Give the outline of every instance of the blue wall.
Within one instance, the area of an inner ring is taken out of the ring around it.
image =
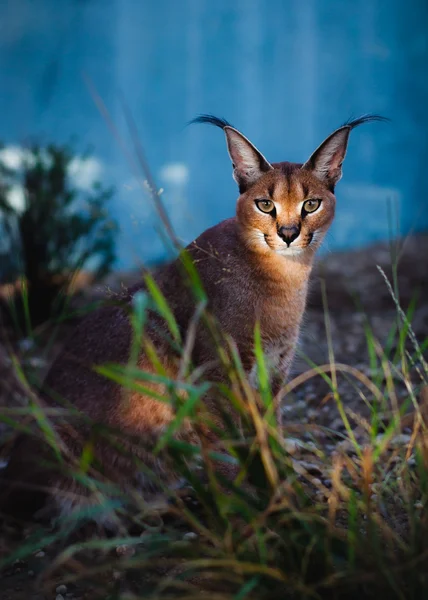
[[[225,117],[243,131],[270,160],[305,160],[326,135],[350,116],[373,111],[392,118],[392,124],[370,124],[353,132],[338,195],[338,215],[326,245],[330,250],[359,246],[388,237],[387,202],[398,209],[401,233],[428,228],[428,208],[422,183],[428,161],[428,76],[428,5],[426,0],[413,0],[405,5],[401,0],[229,0],[37,0],[0,1],[0,138],[9,145],[30,139],[64,142],[76,135],[80,149],[92,144],[95,156],[102,162],[104,181],[115,184],[118,192],[111,211],[121,225],[119,269],[162,257],[166,253],[155,231],[156,221],[148,196],[143,193],[124,154],[97,108],[84,80],[89,78],[104,101],[120,133],[128,139],[120,97],[124,98],[136,121],[145,152],[159,185],[165,188],[164,197],[179,235],[187,242],[209,226],[233,214],[236,193],[222,132],[202,126],[183,127],[197,113],[210,112]]]

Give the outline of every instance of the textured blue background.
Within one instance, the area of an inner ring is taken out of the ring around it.
[[[326,135],[349,117],[375,111],[393,119],[391,124],[370,124],[353,132],[338,195],[338,216],[325,246],[330,250],[359,246],[388,237],[387,202],[399,216],[401,233],[428,228],[428,214],[424,178],[428,161],[427,113],[428,95],[428,3],[424,0],[360,0],[354,3],[341,0],[144,0],[13,0],[0,0],[0,89],[1,141],[13,145],[31,139],[64,142],[76,137],[80,148],[93,145],[95,157],[102,163],[102,179],[117,186],[117,194],[111,209],[121,228],[118,268],[130,267],[142,260],[158,260],[166,254],[156,231],[156,219],[150,203],[133,174],[129,164],[90,95],[84,76],[92,81],[122,135],[127,136],[121,105],[121,95],[133,113],[148,159],[159,185],[165,188],[164,198],[179,235],[186,243],[207,227],[233,214],[236,193],[222,132],[204,126],[183,127],[187,121],[202,111],[226,117],[259,147],[269,160],[305,160]]]

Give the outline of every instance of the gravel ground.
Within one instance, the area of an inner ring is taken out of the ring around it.
[[[386,283],[377,266],[381,268],[388,278],[392,279],[390,252],[387,245],[380,244],[362,251],[332,254],[320,262],[314,274],[313,283],[306,314],[306,324],[303,329],[301,339],[301,350],[317,364],[329,363],[329,354],[321,289],[324,281],[326,292],[331,334],[331,344],[336,362],[356,367],[369,377],[375,375],[370,371],[364,323],[368,322],[379,345],[383,349],[391,328],[397,320],[397,309]],[[422,341],[428,337],[428,236],[419,235],[406,239],[402,246],[398,268],[398,284],[400,305],[406,311],[411,302],[416,299],[416,307],[412,320],[412,328],[418,341]],[[340,389],[344,405],[357,413],[367,417],[367,408],[353,387],[341,378]],[[318,378],[299,388],[299,396],[305,400],[305,406],[318,408],[321,394],[326,389]],[[295,362],[295,374],[305,370],[309,367],[301,358]],[[335,418],[334,412],[326,409],[321,411],[330,423]],[[411,344],[407,344],[409,350],[413,350]],[[317,409],[317,421],[320,416]]]
[[[391,278],[391,260],[388,245],[380,244],[365,250],[332,254],[320,261],[314,274],[300,347],[301,352],[317,364],[329,363],[329,349],[326,332],[322,293],[322,281],[326,288],[332,347],[336,361],[356,368],[370,378],[374,375],[370,370],[363,323],[369,322],[381,348],[397,316],[396,307],[377,265]],[[298,470],[317,487],[320,481],[327,489],[331,484],[325,459],[316,460],[313,450],[314,441],[327,455],[340,451],[352,453],[352,445],[343,436],[344,428],[334,401],[330,396],[327,384],[318,377],[307,380],[290,394],[284,404],[284,420],[290,431],[288,445]],[[428,235],[420,235],[406,239],[401,250],[398,271],[400,302],[405,310],[413,299],[417,299],[412,324],[417,339],[421,341],[428,338]],[[95,589],[58,586],[45,593],[34,591],[33,584],[39,572],[48,564],[51,549],[42,549],[26,562],[18,562],[0,575],[0,600],[17,600],[22,598],[38,600],[77,598],[96,598]],[[363,385],[350,378],[339,377],[339,392],[357,439],[363,442],[366,435],[365,420],[370,412],[365,403],[365,395],[369,397]],[[13,378],[6,348],[0,346],[0,405],[9,404],[12,398]],[[34,367],[43,371],[48,367],[49,361],[60,347],[60,342],[53,347],[50,356],[44,363],[23,341],[13,346],[22,360],[34,361]],[[112,289],[118,289],[121,284],[130,285],[137,279],[135,274],[120,274],[109,278],[107,285]],[[410,438],[410,421],[391,443],[391,448],[408,445]],[[294,371],[296,376],[308,369],[307,362],[301,357],[296,360]],[[102,295],[102,287],[96,286],[89,291],[90,298]],[[0,535],[0,554],[8,551],[8,542]],[[405,392],[404,387],[397,383],[398,403]],[[391,415],[386,407],[382,418],[387,423]],[[319,433],[320,424],[331,431]],[[298,432],[303,423],[306,433]],[[5,435],[5,429],[0,429],[0,438]]]

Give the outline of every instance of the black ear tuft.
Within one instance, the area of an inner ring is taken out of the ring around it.
[[[233,176],[238,185],[240,193],[243,193],[266,172],[273,169],[271,165],[254,145],[240,132],[233,127],[227,120],[216,117],[212,115],[204,114],[193,119],[190,123],[207,123],[223,129],[226,136],[227,145],[233,168]]]
[[[217,117],[207,114],[202,114],[191,120],[188,124],[200,123],[205,124],[210,124],[218,127],[222,129],[226,127],[233,127],[226,119]]]
[[[348,119],[341,127],[348,127],[352,129],[360,125],[371,122],[390,122],[390,119],[376,114],[367,114],[360,117]]]

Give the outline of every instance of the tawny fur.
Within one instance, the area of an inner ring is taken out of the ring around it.
[[[306,301],[309,279],[315,253],[333,219],[335,207],[334,185],[340,177],[349,132],[357,122],[346,125],[330,136],[305,165],[290,163],[271,164],[236,130],[220,122],[225,131],[237,181],[240,189],[235,218],[228,219],[202,233],[187,249],[197,269],[208,298],[208,310],[216,319],[222,332],[234,339],[245,369],[255,384],[253,340],[256,321],[260,323],[263,344],[273,372],[285,381],[293,360]],[[176,479],[166,459],[155,457],[150,450],[175,415],[171,405],[137,393],[127,393],[118,385],[94,372],[92,366],[107,363],[126,364],[129,360],[132,332],[126,311],[121,306],[106,306],[92,313],[81,322],[47,376],[42,397],[47,404],[54,403],[51,391],[96,423],[101,423],[130,435],[144,445],[127,443],[127,450],[135,454],[169,483]],[[78,494],[89,495],[70,478],[41,464],[41,458],[49,454],[35,438],[20,436],[3,477],[2,490],[8,509],[36,504],[35,492],[21,490],[19,484],[36,487],[40,484],[53,490],[59,504],[69,508],[83,500]],[[181,335],[185,339],[196,307],[194,298],[183,276],[182,266],[178,259],[154,272],[154,277],[175,316]],[[106,477],[126,488],[141,483],[133,460],[116,452],[110,444],[94,438],[94,453]],[[212,339],[202,322],[197,327],[192,353],[194,366],[207,368],[206,377],[211,380],[224,380]],[[148,328],[149,335],[169,375],[177,377],[178,359],[162,335],[166,324],[152,315]],[[87,442],[92,428],[72,420],[57,426],[57,431],[71,455],[80,456],[83,440]],[[280,235],[282,226],[298,228],[299,236],[289,246]],[[275,206],[275,216],[259,211],[256,201],[261,199],[271,200]],[[309,199],[320,199],[320,209],[310,214],[302,212],[302,203]],[[153,367],[142,350],[138,362],[141,369],[153,372]],[[130,305],[136,292],[145,288],[142,283],[129,291],[122,303]],[[186,425],[178,435],[195,442],[198,436]],[[206,403],[210,412],[216,417],[216,400],[208,397]],[[144,479],[143,488],[150,489],[149,481]],[[158,385],[153,387],[161,395],[164,390]]]

